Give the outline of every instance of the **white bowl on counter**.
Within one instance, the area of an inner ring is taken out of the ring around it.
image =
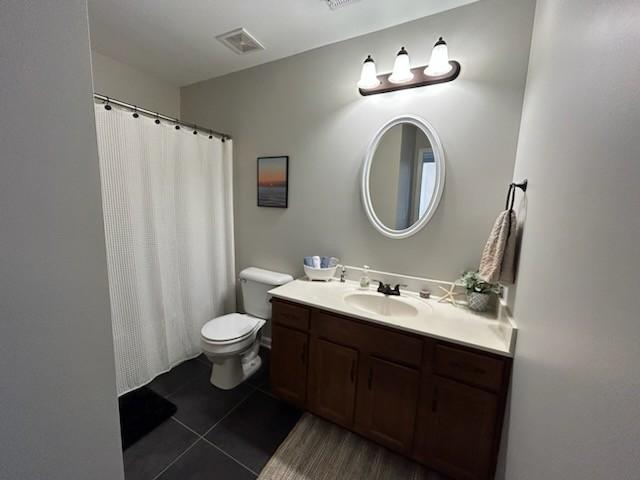
[[[324,268],[315,268],[304,265],[304,270],[305,274],[309,280],[325,281],[329,281],[333,278],[338,267],[337,266]]]

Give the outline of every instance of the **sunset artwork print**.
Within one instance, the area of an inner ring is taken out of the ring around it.
[[[288,156],[280,156],[276,157],[258,157],[257,177],[258,181],[258,206],[265,207],[270,207],[287,208],[288,204]]]

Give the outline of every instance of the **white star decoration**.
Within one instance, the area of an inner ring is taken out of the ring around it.
[[[455,297],[462,294],[454,290],[459,286],[455,283],[452,283],[448,289],[441,286],[438,286],[444,293],[437,302],[439,303],[443,303],[447,302],[457,306]]]

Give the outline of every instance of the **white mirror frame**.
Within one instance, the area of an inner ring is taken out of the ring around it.
[[[372,224],[380,233],[389,238],[400,239],[410,237],[422,229],[430,220],[434,214],[441,199],[444,188],[445,178],[445,160],[442,145],[433,127],[425,120],[413,115],[402,115],[394,118],[382,126],[369,144],[363,167],[361,189],[362,200],[367,216]],[[424,214],[418,221],[406,229],[400,230],[389,228],[377,217],[372,204],[369,185],[370,173],[374,155],[379,142],[384,134],[393,127],[404,123],[409,123],[420,129],[428,138],[434,153],[434,160],[436,164],[436,176],[434,193]]]

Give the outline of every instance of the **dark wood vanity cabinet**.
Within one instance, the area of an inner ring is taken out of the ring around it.
[[[311,339],[311,354],[309,374],[309,408],[316,414],[348,428],[353,425],[356,395],[356,378],[358,366],[358,350],[322,339]]]
[[[274,394],[300,407],[304,407],[306,402],[307,384],[307,371],[309,343],[308,334],[276,324],[272,324],[272,351],[270,359],[271,364],[270,379],[271,388]]]
[[[497,395],[434,374],[426,383],[424,398],[430,400],[421,406],[416,434],[415,451],[415,458],[458,480],[471,480],[491,478],[492,456],[495,435],[498,423],[498,399]]]
[[[511,359],[380,326],[273,298],[271,369],[271,388],[274,394],[313,413],[362,435],[390,449],[412,458],[457,480],[488,480],[494,477]]]
[[[410,454],[414,436],[416,410],[418,403],[420,384],[420,372],[412,368],[375,357],[368,357],[367,362],[366,375],[358,392],[357,417],[357,430],[377,442],[401,453]]]

